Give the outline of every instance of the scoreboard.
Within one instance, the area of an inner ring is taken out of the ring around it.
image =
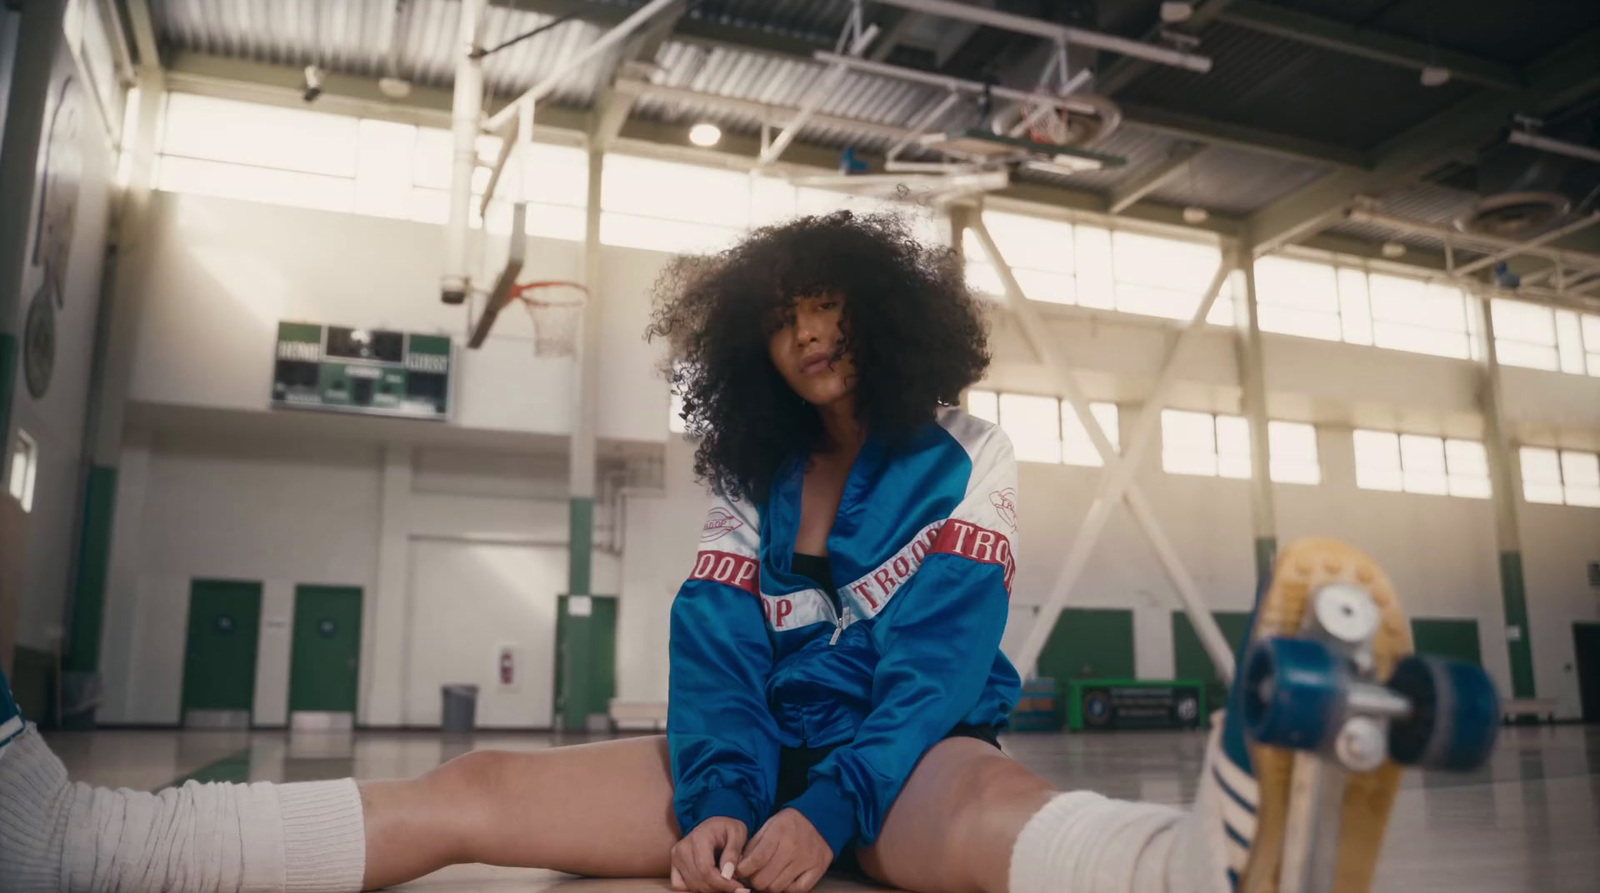
[[[279,322],[270,402],[274,408],[312,409],[409,418],[443,420],[448,418],[453,346],[450,337],[292,322]]]

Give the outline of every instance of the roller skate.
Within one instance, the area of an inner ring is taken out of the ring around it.
[[[1389,579],[1370,558],[1349,545],[1324,538],[1291,542],[1279,556],[1273,576],[1260,594],[1228,699],[1226,719],[1213,733],[1196,807],[1212,828],[1207,835],[1223,854],[1224,888],[1241,893],[1365,893],[1371,885],[1388,818],[1406,766],[1468,771],[1485,763],[1492,750],[1499,722],[1498,698],[1490,680],[1478,666],[1414,655],[1409,624]]]

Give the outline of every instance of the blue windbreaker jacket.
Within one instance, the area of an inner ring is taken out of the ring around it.
[[[796,457],[778,473],[766,506],[718,499],[708,512],[695,565],[672,606],[668,727],[677,819],[684,835],[713,815],[737,818],[754,834],[777,807],[793,806],[809,819],[837,854],[849,843],[872,844],[892,803],[923,753],[959,724],[1002,725],[1019,695],[1019,676],[998,648],[1007,620],[1016,528],[1015,464],[1010,442],[996,426],[950,408],[908,441],[894,446],[870,437],[850,471],[827,545],[840,604],[790,568],[800,514],[804,458]],[[806,793],[789,804],[774,804],[780,747],[838,747],[810,772]]]

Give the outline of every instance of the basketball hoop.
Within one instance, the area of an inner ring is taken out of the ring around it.
[[[569,357],[575,354],[577,336],[582,317],[583,303],[588,293],[586,288],[580,284],[568,281],[538,281],[517,284],[512,287],[511,298],[521,302],[534,327],[534,355],[542,357]]]

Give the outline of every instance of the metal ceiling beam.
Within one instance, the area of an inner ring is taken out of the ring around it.
[[[1213,61],[1206,56],[1110,34],[1058,24],[1045,20],[947,0],[877,0],[880,4],[904,8],[930,15],[954,19],[1040,37],[1059,43],[1094,48],[1198,72],[1208,72]]]
[[[166,80],[170,90],[304,109],[302,73],[297,67],[179,52],[171,58]],[[418,85],[403,102],[382,95],[374,78],[329,73],[324,83],[324,93],[312,107],[322,111],[443,128],[448,128],[451,91]],[[715,151],[688,147],[683,126],[633,119],[624,124],[619,140],[650,146],[653,152],[704,161],[719,155],[753,159],[760,155],[761,143],[755,136],[727,133]],[[1016,183],[992,195],[998,198],[1092,214],[1108,214],[1110,202],[1103,194],[1036,183]],[[1325,232],[1306,241],[1304,246],[1352,256],[1370,257],[1388,266],[1442,273],[1444,259],[1435,253],[1413,249],[1404,262],[1380,261],[1377,244]],[[550,106],[540,109],[538,132],[559,142],[574,144],[587,129],[587,113]],[[833,171],[838,165],[837,149],[798,143],[785,152],[785,164]],[[1179,208],[1144,202],[1124,210],[1123,218],[1174,227],[1184,226]],[[792,114],[795,109],[727,97],[708,97],[728,108],[755,116]],[[1199,228],[1225,236],[1236,236],[1244,221],[1215,213]],[[707,94],[650,85],[647,92],[660,98],[700,103],[708,100]],[[857,127],[862,122],[819,115],[812,122],[825,127]],[[868,126],[889,139],[905,130],[875,123]],[[1583,255],[1561,248],[1570,265],[1586,263]],[[1575,299],[1563,305],[1595,312],[1595,303],[1579,305]],[[1563,306],[1541,295],[1516,297]],[[882,159],[864,152],[862,158],[875,163]],[[1547,247],[1533,252],[1556,251]]]
[[[1432,67],[1449,69],[1453,78],[1493,89],[1514,91],[1523,88],[1522,78],[1513,66],[1348,24],[1255,0],[1234,0],[1218,18],[1224,23],[1344,54],[1417,70]]]
[[[542,79],[487,119],[483,126],[486,131],[502,131],[512,120],[522,102],[539,104],[562,79],[580,70],[588,61],[598,58],[613,47],[623,43],[674,6],[681,6],[682,0],[651,0],[647,4],[633,11],[627,18],[608,29],[594,41],[584,46],[570,57],[561,61],[555,71],[546,74]]]
[[[1126,183],[1120,184],[1112,190],[1109,202],[1110,213],[1120,213],[1169,181],[1209,147],[1203,143],[1186,143],[1178,146],[1161,165]]]
[[[125,0],[128,24],[132,34],[132,41],[138,56],[138,63],[141,68],[160,68],[162,64],[152,18],[147,0]]]
[[[692,18],[683,18],[671,38],[675,41],[705,46],[709,48],[727,48],[743,50],[758,50],[797,56],[808,56],[813,50],[833,47],[832,36],[798,36]],[[568,15],[604,27],[614,26],[624,20],[632,10],[629,6],[588,0],[490,0],[492,6],[553,16]]]
[[[885,61],[923,19],[922,14],[910,10],[893,9],[886,12],[886,17],[893,16],[893,20],[888,26],[879,40],[865,56],[872,61]]]
[[[1095,91],[1110,96],[1125,88],[1151,67],[1152,63],[1145,60],[1132,58],[1116,59],[1096,80]],[[1184,28],[1191,33],[1199,33],[1207,25],[1218,18],[1235,0],[1199,0]],[[1147,30],[1142,40],[1151,41],[1159,39],[1165,29],[1159,21]]]
[[[1453,272],[1457,275],[1466,275],[1517,255],[1548,244],[1600,222],[1600,213],[1594,213],[1561,227],[1556,228],[1537,237],[1509,247],[1466,264],[1458,265]]]
[[[1123,111],[1125,123],[1171,136],[1252,151],[1297,161],[1330,165],[1338,169],[1367,170],[1371,162],[1364,153],[1347,148],[1188,114],[1118,101]]]
[[[1486,254],[1509,249],[1519,249],[1517,253],[1565,263],[1569,269],[1579,270],[1600,269],[1600,254],[1584,251],[1575,247],[1545,247],[1543,243],[1536,245],[1523,241],[1473,233],[1466,233],[1423,221],[1418,221],[1357,207],[1349,212],[1348,217],[1353,222],[1373,225],[1405,233],[1425,235],[1478,254]]]
[[[1248,221],[1258,257],[1316,231],[1345,212],[1357,195],[1378,195],[1427,173],[1443,156],[1488,140],[1517,113],[1539,115],[1600,87],[1600,30],[1596,30],[1568,44],[1529,69],[1529,87],[1521,92],[1490,92],[1465,100],[1417,125],[1375,151],[1376,163],[1370,171],[1338,171],[1253,213]]]
[[[179,52],[170,57],[165,81],[169,90],[295,108],[310,108],[320,111],[449,129],[453,91],[416,84],[406,100],[394,100],[379,91],[377,78],[333,73],[325,74],[322,95],[310,106],[303,100],[303,71],[297,67],[200,54]],[[539,129],[584,132],[587,113],[549,106],[539,111]]]
[[[1365,168],[1367,160],[1362,153],[1337,146],[1171,112],[1123,104],[1123,124],[1185,139],[1212,143],[1297,160],[1342,167]],[[668,39],[675,42],[726,48],[787,62],[817,63],[812,53],[819,49],[833,50],[833,38],[823,41],[793,38],[770,39],[771,35],[720,25],[717,38],[705,36],[706,23],[687,17],[680,20]],[[593,3],[588,0],[492,0],[492,5],[506,5],[553,15],[577,11],[582,18],[600,24],[620,22],[628,8]],[[1220,1],[1214,0],[1206,8]]]
[[[638,89],[642,98],[706,106],[751,116],[766,124],[782,126],[799,114],[800,109],[793,106],[771,104],[757,101],[635,81],[626,83],[629,87]],[[897,141],[914,133],[906,128],[817,112],[811,115],[809,123],[822,128],[853,130],[864,135]]]
[[[623,76],[629,63],[639,59],[653,59],[667,37],[681,20],[688,7],[687,0],[680,0],[657,15],[646,28],[628,40],[604,76],[606,85],[598,94],[590,114],[591,120],[589,131],[591,145],[604,148],[618,135],[639,95],[638,91],[624,86],[628,81]]]

